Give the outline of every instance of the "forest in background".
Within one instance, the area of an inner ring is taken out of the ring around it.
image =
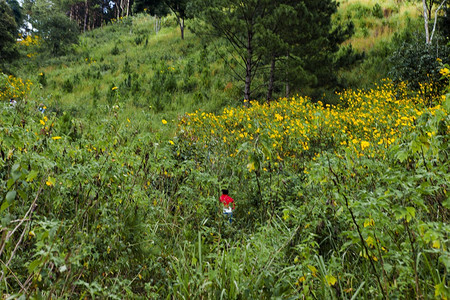
[[[1,0],[0,5],[0,212],[2,236],[0,246],[0,286],[2,298],[122,298],[329,299],[449,298],[448,274],[450,266],[448,246],[450,97],[449,82],[449,22],[447,1],[246,1],[161,1],[77,2]],[[221,188],[228,188],[237,205],[231,225],[222,214],[218,200]]]

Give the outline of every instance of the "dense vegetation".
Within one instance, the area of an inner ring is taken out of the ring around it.
[[[350,19],[354,24],[353,47],[343,47],[327,53],[331,78],[327,86],[311,84],[321,75],[287,62],[284,50],[296,51],[298,44],[285,40],[275,75],[281,75],[286,67],[310,78],[307,84],[290,80],[291,96],[268,102],[266,87],[252,94],[259,100],[241,100],[246,83],[229,70],[240,53],[231,51],[229,41],[220,38],[205,44],[209,29],[191,19],[196,35],[186,29],[183,41],[179,35],[188,2],[164,1],[137,1],[133,11],[151,10],[157,17],[142,14],[120,18],[127,10],[124,0],[116,3],[122,8],[104,13],[120,17],[107,26],[93,30],[101,16],[82,21],[83,6],[95,5],[85,2],[71,7],[83,35],[78,36],[73,23],[56,21],[65,15],[42,13],[40,32],[53,28],[74,28],[63,42],[59,29],[46,35],[28,34],[15,44],[9,40],[0,78],[0,231],[0,287],[2,298],[106,298],[125,299],[195,298],[254,299],[285,298],[302,299],[379,299],[449,299],[449,213],[450,59],[444,31],[433,38],[440,43],[417,48],[424,36],[414,32],[424,25],[416,18],[417,3],[354,1],[347,0],[332,18],[345,29]],[[228,188],[237,205],[231,225],[224,216],[218,201],[221,188]],[[270,80],[270,60],[264,60],[252,84],[265,86]],[[285,95],[285,76],[273,85],[275,95]],[[264,46],[256,53],[279,55]],[[283,40],[283,31],[268,33]],[[45,12],[46,6],[38,6],[33,11]],[[177,14],[160,18],[171,9]],[[393,80],[381,78],[392,74]],[[14,25],[8,32],[13,37]]]

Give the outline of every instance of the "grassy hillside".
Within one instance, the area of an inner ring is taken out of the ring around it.
[[[13,299],[25,295],[37,298],[58,298],[173,299],[192,298],[265,299],[280,298],[353,299],[358,297],[372,299],[448,298],[450,291],[448,287],[449,177],[448,142],[450,135],[450,98],[433,99],[433,103],[407,90],[405,85],[396,88],[388,82],[370,91],[348,91],[340,96],[344,106],[328,107],[299,96],[269,104],[250,103],[249,107],[224,109],[220,115],[198,111],[175,121],[160,119],[160,130],[149,125],[150,114],[129,114],[116,104],[109,109],[83,108],[93,115],[90,119],[73,118],[67,111],[58,115],[50,107],[42,113],[36,108],[39,104],[27,91],[27,84],[13,78],[2,78],[1,90],[12,84],[24,92],[15,107],[2,100],[0,108],[0,163],[1,229],[3,233],[0,248],[3,264],[0,285],[1,293]],[[236,203],[232,224],[222,214],[218,199],[221,188],[228,188]],[[163,127],[177,127],[175,135]],[[448,67],[441,73],[450,77]]]
[[[356,50],[369,52],[374,47],[381,43],[386,43],[390,41],[394,33],[399,33],[407,28],[410,30],[418,29],[420,24],[421,7],[421,3],[416,1],[406,1],[384,0],[383,1],[371,0],[360,1],[356,0],[339,0],[340,8],[336,18],[340,20],[352,20],[355,25],[355,34],[347,43],[351,43]]]
[[[374,82],[378,82],[383,78],[387,77],[392,67],[392,63],[388,60],[390,55],[401,45],[406,35],[415,36],[423,32],[420,3],[416,1],[402,1],[388,0],[378,1],[368,0],[364,1],[348,0],[341,0],[339,11],[336,17],[336,21],[346,23],[349,19],[355,24],[355,35],[346,43],[351,45],[355,50],[365,54],[365,60],[346,70],[342,70],[340,74],[340,78],[344,86],[348,86],[354,88],[372,88]]]
[[[23,73],[24,77],[30,78],[41,86],[33,90],[32,95],[39,99],[51,109],[58,110],[62,109],[70,111],[75,116],[87,116],[89,111],[110,107],[120,102],[121,109],[128,111],[128,115],[144,113],[161,114],[166,118],[172,119],[178,114],[201,108],[207,111],[216,111],[240,98],[240,84],[233,81],[229,72],[224,70],[224,66],[216,51],[208,47],[203,47],[198,38],[188,32],[185,40],[181,40],[173,19],[168,18],[163,21],[163,28],[156,34],[154,27],[155,18],[148,16],[140,15],[87,33],[81,37],[80,45],[75,47],[74,53],[66,56],[48,60],[42,65],[43,58],[38,55],[28,58],[29,69],[35,70],[34,74]],[[210,47],[221,47],[217,43]],[[22,71],[28,72],[25,67]]]
[[[232,73],[224,63],[222,57],[226,54],[219,41],[204,47],[202,41],[187,30],[186,40],[181,40],[175,20],[171,17],[163,19],[161,32],[155,33],[155,19],[149,16],[139,15],[93,31],[82,35],[80,45],[75,47],[73,55],[52,59],[33,54],[23,62],[22,76],[42,83],[42,89],[35,91],[35,96],[53,102],[52,106],[64,105],[71,107],[72,112],[81,111],[89,106],[112,104],[119,96],[126,109],[150,109],[153,113],[193,111],[200,108],[207,111],[218,111],[221,107],[238,102],[242,97],[242,83],[235,80]],[[352,85],[356,83],[367,84],[385,75],[388,71],[379,66],[386,57],[386,48],[393,35],[400,32],[407,27],[417,26],[417,15],[419,11],[416,2],[378,1],[355,1],[348,0],[340,2],[339,13],[334,17],[340,22],[354,21],[356,30],[350,42],[357,51],[365,51],[368,58],[366,62],[342,73],[341,77]],[[33,45],[26,51],[33,53]],[[115,93],[110,90],[117,86]],[[33,75],[26,70],[34,70]]]
[[[369,90],[348,90],[337,95],[341,105],[331,106],[300,96],[267,103],[253,102],[238,106],[241,88],[232,79],[221,62],[221,56],[188,33],[183,42],[171,18],[157,35],[154,31],[154,20],[147,16],[139,16],[87,33],[71,55],[50,60],[34,55],[24,62],[23,75],[31,75],[32,82],[9,76],[0,75],[0,255],[1,259],[0,292],[3,298],[160,299],[449,299],[449,181],[450,96],[412,92],[404,82],[396,86],[386,79]],[[227,188],[236,205],[231,224],[218,200],[222,188]],[[441,65],[441,76],[450,78],[449,66]],[[7,103],[11,96],[17,97],[17,104]]]

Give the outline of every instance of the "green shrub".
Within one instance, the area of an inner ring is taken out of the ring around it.
[[[70,79],[66,79],[63,83],[61,87],[63,91],[67,93],[71,93],[73,90],[73,84],[71,80]]]
[[[39,84],[40,84],[44,87],[48,86],[47,85],[47,81],[45,75],[44,71],[43,73],[42,71],[39,75],[38,80]]]
[[[417,35],[409,39],[404,41],[393,53],[389,58],[389,61],[392,66],[389,75],[393,79],[398,82],[406,81],[411,88],[417,91],[421,90],[426,85],[434,84],[428,87],[431,89],[427,92],[432,99],[441,93],[443,88],[447,83],[444,81],[440,81],[441,76],[439,73],[441,63],[448,63],[450,58],[450,47],[441,42],[437,42],[431,45],[425,45],[423,35]]]
[[[120,52],[119,48],[118,48],[117,44],[116,44],[111,51],[111,55],[118,55]]]
[[[372,15],[377,18],[382,19],[384,16],[383,11],[379,3],[377,3],[373,6],[372,11]]]

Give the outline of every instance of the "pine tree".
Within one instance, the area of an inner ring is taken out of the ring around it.
[[[237,0],[194,0],[192,5],[194,13],[203,21],[203,30],[196,31],[225,39],[232,50],[239,58],[237,64],[240,68],[234,71],[238,78],[245,82],[244,87],[244,99],[250,100],[252,92],[252,82],[255,76],[261,76],[269,70],[266,75],[268,84],[267,93],[267,99],[272,99],[274,87],[277,82],[284,81],[287,96],[293,83],[297,88],[307,85],[314,87],[336,84],[335,67],[335,55],[339,49],[339,45],[350,36],[353,30],[352,25],[345,28],[332,25],[332,16],[337,10],[338,4],[333,0],[325,0],[321,1],[313,0],[251,0],[242,2]],[[277,65],[282,68],[282,75],[277,70]]]

